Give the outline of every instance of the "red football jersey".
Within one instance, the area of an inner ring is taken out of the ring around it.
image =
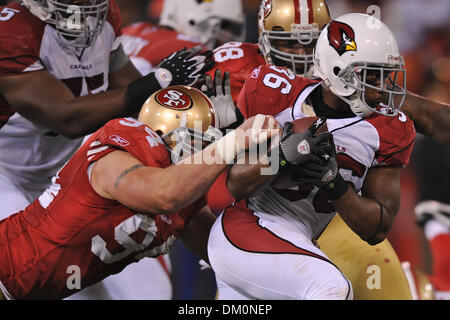
[[[288,108],[293,106],[301,92],[306,88],[319,83],[316,81],[297,76],[287,69],[270,65],[263,65],[253,70],[238,98],[237,104],[244,117],[248,118],[257,114],[275,115]]]
[[[108,276],[119,272],[129,264],[137,261],[144,257],[155,257],[168,252],[190,218],[206,204],[203,197],[192,205],[177,212],[165,215],[152,215],[135,212],[125,207],[118,202],[102,198],[94,190],[89,181],[89,165],[115,150],[125,150],[131,154],[147,166],[164,168],[170,165],[170,157],[160,137],[147,126],[130,118],[112,120],[96,132],[90,138],[65,165],[53,179],[52,184],[39,198],[24,210],[0,222],[0,283],[4,288],[8,297],[16,299],[58,299],[66,297],[81,289],[100,281]],[[79,272],[81,288],[71,287],[69,278],[75,270]]]
[[[180,50],[185,47],[189,48],[197,46],[202,44],[198,40],[170,29],[144,22],[140,22],[131,25],[123,29],[123,38],[122,43],[124,47],[124,51],[129,55],[138,70],[145,75],[153,71],[163,59],[167,57],[172,53]]]
[[[265,60],[259,51],[257,44],[247,43],[230,42],[219,47],[214,50],[215,67],[206,73],[210,75],[214,78],[215,72],[218,69],[222,71],[222,76],[226,71],[230,72],[230,82],[232,95],[235,105],[237,102],[237,98],[247,78],[256,67],[260,65],[265,64]],[[211,211],[217,215],[221,213],[225,207],[231,205],[234,200],[226,186],[226,181],[228,173],[227,171],[219,176],[212,186],[207,195],[207,201]]]
[[[244,85],[245,82],[255,68],[266,63],[264,58],[260,52],[257,44],[249,43],[230,42],[219,47],[214,50],[214,56],[215,66],[210,71],[206,72],[213,77],[217,69],[222,70],[222,76],[226,71],[230,72],[230,80],[232,96],[235,103],[237,103],[237,98]]]

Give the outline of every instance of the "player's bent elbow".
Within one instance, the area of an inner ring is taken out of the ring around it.
[[[371,239],[366,240],[366,241],[369,245],[374,246],[382,242],[386,239],[386,235],[384,234],[380,235],[378,235],[375,237]]]
[[[156,211],[157,211],[158,214],[167,214],[172,213],[182,208],[182,204],[181,204],[179,199],[173,196],[169,193],[164,191],[161,191],[153,198],[157,200],[151,204],[152,209]]]
[[[373,246],[378,244],[384,241],[386,238],[389,230],[381,230],[375,235],[369,235],[363,238],[363,237],[361,238],[365,241],[370,245]]]
[[[67,121],[65,122],[61,122],[61,124],[56,128],[55,128],[58,134],[62,135],[70,139],[77,139],[85,136],[93,132],[89,132],[86,128],[82,127],[74,121]]]

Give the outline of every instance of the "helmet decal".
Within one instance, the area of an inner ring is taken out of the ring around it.
[[[199,4],[201,4],[205,2],[211,2],[214,0],[197,0],[195,1]]]
[[[272,9],[272,0],[264,0],[263,5],[262,3],[263,13],[264,17],[266,17],[271,13]]]
[[[332,21],[328,28],[328,37],[329,43],[337,52],[341,57],[345,52],[352,51],[357,51],[357,46],[355,40],[355,32],[348,24],[336,21]]]
[[[162,91],[156,95],[156,101],[161,105],[168,108],[176,110],[186,110],[192,107],[192,101],[191,97],[187,94],[180,90],[168,89]]]

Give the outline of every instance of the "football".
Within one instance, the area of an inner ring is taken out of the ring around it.
[[[277,177],[275,179],[271,184],[272,188],[281,190],[290,188],[298,185],[298,182],[293,181],[290,179],[291,175],[292,168],[283,168],[281,167]],[[300,133],[305,131],[309,128],[316,122],[321,118],[315,117],[305,117],[291,122],[293,125],[293,129],[295,133]],[[314,134],[315,136],[321,133],[328,132],[327,125],[325,122]]]

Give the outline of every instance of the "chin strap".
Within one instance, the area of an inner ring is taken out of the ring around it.
[[[354,93],[354,94],[348,97],[337,96],[346,103],[350,106],[352,112],[356,115],[364,118],[369,116],[374,112],[368,108],[361,99],[360,94],[356,93]]]

